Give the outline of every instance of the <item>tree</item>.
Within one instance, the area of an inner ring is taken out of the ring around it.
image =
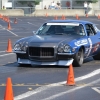
[[[17,1],[23,5],[26,4],[30,7],[32,7],[39,4],[41,0],[33,0],[27,1],[29,0],[25,1],[27,0],[23,1],[25,0],[21,1]]]

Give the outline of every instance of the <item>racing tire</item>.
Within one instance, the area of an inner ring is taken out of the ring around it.
[[[100,51],[99,53],[93,56],[93,59],[96,60],[100,60]]]
[[[75,55],[74,57],[73,66],[77,67],[81,67],[82,63],[83,65],[84,58],[84,54],[83,49],[80,49]]]

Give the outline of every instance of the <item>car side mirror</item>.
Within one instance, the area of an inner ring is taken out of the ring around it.
[[[36,32],[37,31],[33,31],[33,36]]]

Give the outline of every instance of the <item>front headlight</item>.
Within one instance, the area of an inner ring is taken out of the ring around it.
[[[62,53],[64,49],[64,46],[62,45],[58,47],[58,52]]]
[[[28,48],[28,44],[26,42],[21,48],[21,50],[26,52],[27,48]]]
[[[64,48],[64,52],[71,52],[71,49],[69,45],[65,45]]]
[[[62,45],[58,46],[58,52],[61,53],[65,53],[63,52],[67,53],[65,52],[71,52],[71,47],[69,45],[65,45],[61,44]]]
[[[25,51],[25,53],[28,47],[28,42],[21,42],[16,44],[15,43],[14,50],[17,51]]]
[[[21,49],[21,48],[20,44],[15,44],[14,49],[16,51],[22,50]]]

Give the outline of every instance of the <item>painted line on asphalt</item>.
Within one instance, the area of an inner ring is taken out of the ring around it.
[[[28,22],[27,23],[35,26],[39,26],[38,25]]]
[[[16,36],[18,36],[18,35],[7,29],[6,30]]]
[[[43,20],[49,20],[44,18],[43,18],[39,18]],[[53,19],[52,18],[52,20],[53,20]]]
[[[6,54],[0,55],[0,57],[2,57],[14,54],[15,53],[8,53],[10,54]]]
[[[0,42],[1,43],[8,43],[6,42]]]
[[[18,36],[18,35],[9,30],[5,28],[1,25],[0,24],[0,28],[1,26],[3,30],[4,29],[11,33],[12,34],[16,36]]]
[[[21,21],[23,21],[21,19],[17,18],[15,19],[17,19]]]
[[[11,23],[15,23],[14,22],[10,20]]]
[[[23,84],[19,83],[20,84],[16,83],[18,84],[12,84],[12,86],[19,87],[35,87],[33,86],[37,87],[44,86],[48,86],[44,84],[29,84],[31,85],[27,84],[21,83]],[[85,83],[81,84],[76,84],[74,85],[78,87],[82,86],[86,86],[87,84],[88,83]],[[100,84],[97,84],[93,85],[88,85],[89,87],[92,86],[92,87],[96,85],[100,86]],[[0,87],[5,86],[7,85],[5,84],[0,84]],[[63,85],[56,85],[59,86],[66,86],[62,84]],[[48,85],[49,85],[49,84],[48,83]],[[100,87],[99,86],[99,88],[100,88]]]
[[[100,89],[97,88],[100,88],[100,87],[93,87],[92,89],[96,91],[96,92],[100,94]]]
[[[7,51],[0,51],[0,53],[5,52]]]
[[[66,84],[66,81],[62,81],[64,82],[60,82],[51,84],[44,86],[38,88],[33,91],[29,91],[20,95],[16,96],[14,100],[18,100],[23,99],[32,95],[39,93],[52,87],[57,86],[64,84]],[[86,79],[87,79],[96,75],[100,74],[100,69],[96,69],[98,70],[95,70],[92,72],[86,75],[76,78],[75,77],[75,81],[80,81]]]
[[[56,100],[54,99],[64,95],[68,93],[70,93],[83,88],[96,83],[99,82],[100,82],[100,79],[97,80],[93,81],[89,83],[85,86],[77,87],[73,89],[71,89],[67,91],[61,92],[55,95],[53,95],[47,98],[41,99],[44,100]]]

